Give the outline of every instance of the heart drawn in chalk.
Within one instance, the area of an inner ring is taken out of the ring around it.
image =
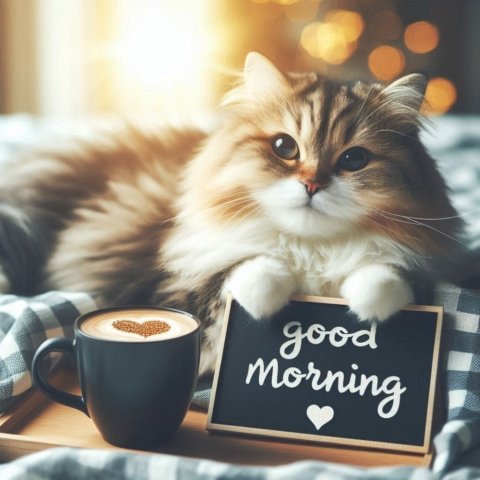
[[[312,404],[307,408],[306,413],[309,419],[313,424],[318,431],[320,428],[332,420],[334,416],[334,411],[332,407],[328,406],[320,407],[316,404]]]
[[[137,322],[132,320],[117,320],[112,322],[112,326],[116,329],[124,332],[136,334],[140,335],[146,338],[152,335],[156,335],[170,330],[170,325],[164,321],[156,320],[149,320],[142,323]]]

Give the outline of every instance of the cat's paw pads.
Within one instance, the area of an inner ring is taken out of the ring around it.
[[[232,273],[226,284],[226,290],[230,291],[235,299],[256,319],[267,317],[275,313],[288,303],[290,297],[294,292],[296,288],[296,282],[285,265],[281,262],[273,258],[261,256],[247,261],[238,266]]]
[[[413,302],[414,297],[410,285],[394,271],[391,267],[384,265],[370,265],[358,270],[349,276],[344,282],[341,289],[341,294],[347,301],[351,311],[357,315],[360,320],[372,320],[382,321],[388,318],[406,305]]]

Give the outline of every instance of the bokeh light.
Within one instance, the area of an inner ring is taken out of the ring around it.
[[[363,18],[359,13],[346,10],[333,10],[326,15],[325,22],[313,22],[309,24],[303,29],[300,43],[307,53],[313,57],[323,59],[327,64],[338,65],[342,63],[350,57],[357,47],[357,41],[363,32],[364,26]]]
[[[420,21],[408,25],[404,33],[404,41],[408,49],[415,53],[421,54],[430,52],[437,47],[439,40],[439,35],[438,28],[432,23],[425,21]]]
[[[435,77],[428,81],[425,96],[425,102],[423,108],[427,113],[434,114],[441,114],[446,112],[451,109],[455,102],[457,97],[457,92],[455,86],[449,79],[441,77]]]
[[[387,81],[392,79],[399,75],[405,69],[405,58],[402,52],[397,48],[386,45],[382,45],[372,50],[368,57],[368,66],[370,70],[376,78],[383,81]]]
[[[345,40],[340,29],[333,24],[317,22],[313,22],[305,27],[301,36],[301,44],[306,51],[313,57],[322,59],[326,62],[335,65],[343,63],[348,57],[350,53],[349,45]]]
[[[326,22],[335,25],[342,30],[342,34],[347,42],[354,42],[360,37],[364,29],[365,24],[362,16],[357,12],[345,10],[331,10],[325,17]]]

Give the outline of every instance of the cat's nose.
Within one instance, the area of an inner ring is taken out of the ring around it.
[[[318,181],[310,179],[302,179],[301,182],[305,187],[308,195],[309,195],[310,199],[322,186]]]

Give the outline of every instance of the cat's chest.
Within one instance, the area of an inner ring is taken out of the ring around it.
[[[337,296],[342,282],[347,276],[358,268],[374,261],[384,261],[388,254],[377,246],[374,242],[367,238],[351,238],[336,242],[311,241],[302,239],[293,239],[286,237],[279,237],[271,251],[272,255],[282,260],[296,278],[300,293],[333,296]]]

